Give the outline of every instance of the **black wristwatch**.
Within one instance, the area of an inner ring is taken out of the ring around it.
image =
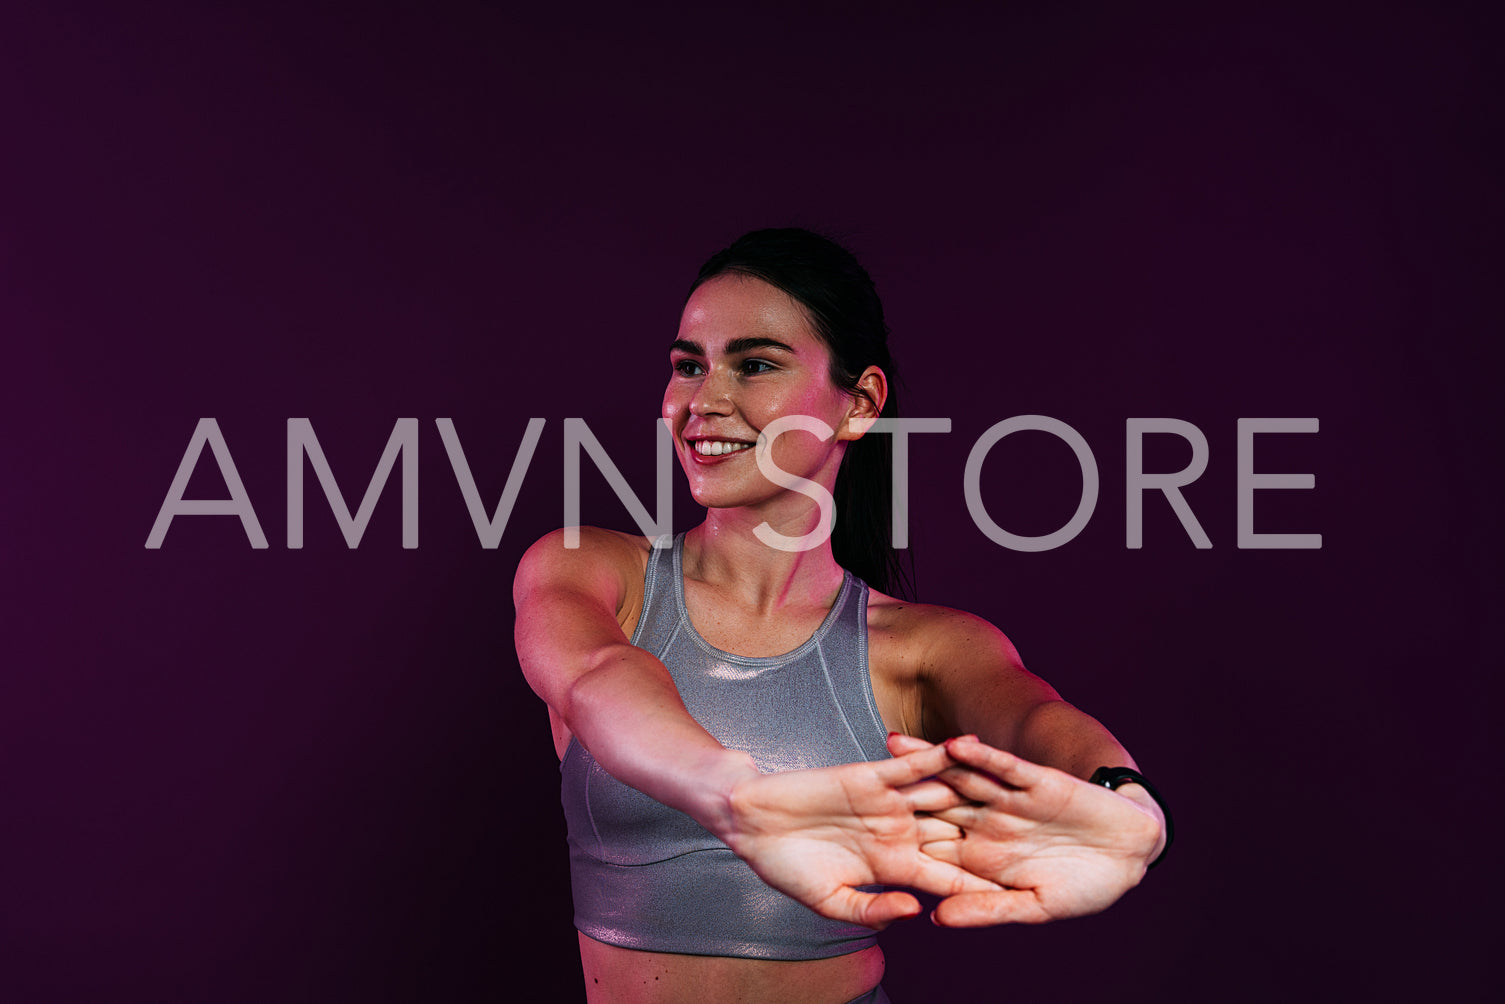
[[[1166,842],[1160,853],[1147,867],[1152,869],[1163,860],[1174,839],[1174,827],[1171,814],[1166,804],[1154,786],[1142,775],[1130,768],[1102,766],[1096,769],[1089,779],[1089,783],[1102,785],[1113,791],[1125,784],[1132,783],[1137,784],[1144,788],[1161,809],[1165,819]]]

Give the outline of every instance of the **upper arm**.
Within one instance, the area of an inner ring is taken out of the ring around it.
[[[935,617],[922,676],[925,737],[934,740],[962,734],[974,734],[987,743],[1038,763],[1084,778],[1101,765],[1135,765],[1125,749],[1100,722],[1063,700],[1054,688],[1025,668],[1012,644],[997,628],[976,616],[946,609]]]
[[[570,687],[619,647],[629,644],[619,619],[636,580],[641,581],[640,545],[630,537],[603,530],[582,527],[579,548],[564,548],[562,531],[554,531],[531,546],[520,561],[512,588],[516,612],[515,641],[519,662],[532,689],[555,710],[564,713]]]
[[[1053,687],[1027,670],[1007,637],[986,620],[961,611],[931,606],[927,611],[921,628],[923,651],[919,679],[921,690],[925,739],[937,740],[960,734],[975,734],[990,745],[1017,752],[1026,720],[1041,706],[1060,699]]]

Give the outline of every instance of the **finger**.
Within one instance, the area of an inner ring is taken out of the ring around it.
[[[988,745],[971,736],[964,736],[948,740],[944,745],[956,760],[966,765],[986,772],[1002,783],[1019,788],[1025,788],[1037,783],[1043,778],[1045,769],[1015,755]]]
[[[962,868],[977,867],[978,858],[974,855],[969,861],[969,844],[975,843],[977,838],[964,838],[954,840],[940,840],[922,843],[921,852],[937,861]],[[991,880],[996,888],[1006,888],[1005,884],[1018,874],[1017,868],[1027,857],[992,844],[985,851],[988,871],[995,877]]]
[[[897,732],[890,732],[887,741],[887,747],[891,755],[897,756],[929,748],[934,745],[918,737],[912,736]]]
[[[913,811],[918,812],[936,812],[961,806],[967,804],[968,799],[951,786],[939,780],[927,779],[899,789],[900,793],[907,798]]]
[[[936,774],[947,767],[954,766],[955,762],[944,745],[935,745],[883,761],[876,761],[871,764],[878,778],[884,783],[897,787],[912,783]]]
[[[966,871],[956,863],[944,861],[933,855],[916,851],[915,870],[903,884],[938,896],[947,897],[968,893],[993,892],[1000,891],[1002,887],[995,883]]]
[[[965,838],[965,830],[954,823],[928,815],[917,817],[918,841],[922,848],[929,843],[944,841],[958,841]]]
[[[978,770],[971,767],[953,767],[943,771],[936,775],[935,779],[949,787],[959,795],[972,802],[992,804],[1005,800],[1011,794],[1017,793],[1016,789],[1006,787],[988,772]]]
[[[1053,919],[1042,907],[1033,889],[1005,889],[994,892],[969,892],[944,899],[931,914],[932,921],[942,927],[978,927],[1009,923],[1035,924],[1048,922]]]
[[[945,864],[961,867],[961,858],[963,841],[959,839],[941,839],[927,842],[922,837],[921,846],[921,853]]]
[[[929,818],[935,818],[952,825],[963,831],[980,828],[986,823],[989,813],[996,817],[998,813],[985,807],[979,807],[969,802],[952,808],[933,810]]]
[[[816,907],[818,913],[830,918],[881,930],[893,922],[918,915],[921,908],[917,899],[908,893],[893,891],[870,893],[843,886]]]

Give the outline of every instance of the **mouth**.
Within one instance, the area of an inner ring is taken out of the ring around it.
[[[688,441],[696,457],[719,457],[745,451],[751,449],[753,444],[748,442],[707,438]]]

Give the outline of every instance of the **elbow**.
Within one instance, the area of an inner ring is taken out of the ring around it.
[[[554,699],[549,701],[551,707],[571,726],[580,719],[593,719],[612,714],[614,708],[620,707],[626,695],[621,692],[624,685],[623,675],[620,671],[624,664],[622,649],[633,649],[629,644],[607,646],[592,654],[578,672],[573,674],[555,690]]]

